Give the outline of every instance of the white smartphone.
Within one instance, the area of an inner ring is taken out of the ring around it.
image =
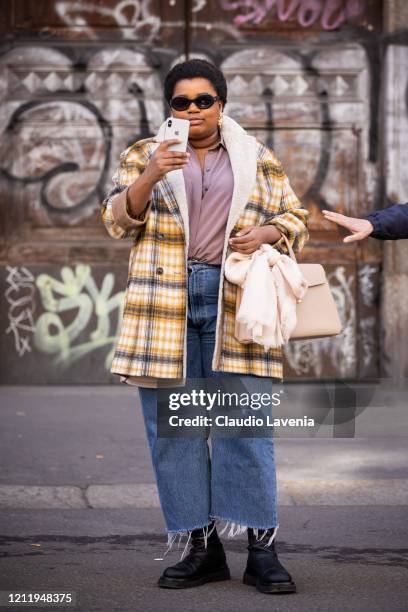
[[[168,117],[162,125],[163,129],[163,135],[162,140],[180,139],[182,142],[171,145],[168,148],[169,151],[173,151],[186,152],[187,148],[188,139],[190,124],[188,120],[177,118],[172,117]]]

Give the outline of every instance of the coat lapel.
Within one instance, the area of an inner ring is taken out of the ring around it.
[[[232,199],[226,227],[222,258],[218,298],[215,342],[211,368],[216,371],[220,365],[221,340],[223,316],[224,272],[226,254],[228,247],[228,241],[231,232],[250,198],[256,182],[257,172],[257,142],[255,138],[247,134],[244,129],[231,118],[224,115],[222,129],[224,139],[229,155],[234,178],[234,185]]]
[[[234,187],[230,209],[227,221],[222,259],[224,263],[230,233],[249,199],[255,184],[257,168],[257,149],[255,137],[249,135],[235,120],[225,114],[223,115],[222,132],[230,159],[234,180]],[[159,184],[163,197],[170,210],[175,216],[185,235],[186,251],[188,253],[189,235],[189,223],[188,206],[183,171],[180,169],[169,172]],[[155,141],[151,146],[152,153],[158,146],[162,139],[164,124],[163,124],[155,137]]]
[[[226,146],[230,159],[234,180],[234,185],[232,199],[226,227],[224,246],[222,258],[222,265],[224,264],[225,256],[228,245],[228,240],[231,232],[250,198],[256,182],[257,166],[257,142],[255,137],[251,136],[236,122],[231,117],[224,115],[223,118],[222,131]]]

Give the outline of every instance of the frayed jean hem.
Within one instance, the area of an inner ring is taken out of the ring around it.
[[[199,529],[203,529],[204,546],[207,547],[207,542],[208,538],[220,523],[225,522],[225,525],[218,535],[224,535],[224,531],[227,538],[232,538],[236,536],[245,533],[248,529],[252,529],[254,533],[257,542],[261,542],[268,530],[273,529],[273,533],[269,538],[266,546],[269,546],[275,538],[280,524],[272,526],[260,527],[253,527],[249,525],[244,525],[234,521],[225,519],[210,514],[211,522],[203,526],[199,525],[187,530],[177,530],[167,531],[168,536],[167,543],[167,548],[162,557],[155,558],[155,560],[164,560],[164,558],[171,550],[175,541],[179,537],[177,548],[180,549],[180,543],[184,534],[188,537],[180,558],[180,562],[183,559],[187,552],[188,545],[191,539],[192,531]],[[209,532],[209,528],[214,521],[214,524]],[[263,531],[262,535],[259,535],[259,531]]]

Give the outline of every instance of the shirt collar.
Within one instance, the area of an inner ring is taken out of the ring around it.
[[[223,134],[224,133],[220,132],[220,143],[218,143],[226,149],[226,146]]]

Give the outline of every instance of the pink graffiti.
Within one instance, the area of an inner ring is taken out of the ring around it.
[[[362,14],[366,9],[365,0],[238,0],[234,1],[228,0],[219,0],[221,8],[228,11],[238,10],[244,8],[250,10],[245,14],[236,15],[233,20],[233,24],[238,27],[245,23],[260,24],[267,15],[274,9],[276,15],[280,21],[285,22],[295,17],[301,27],[308,28],[319,20],[324,29],[329,30],[338,28],[349,20]]]

